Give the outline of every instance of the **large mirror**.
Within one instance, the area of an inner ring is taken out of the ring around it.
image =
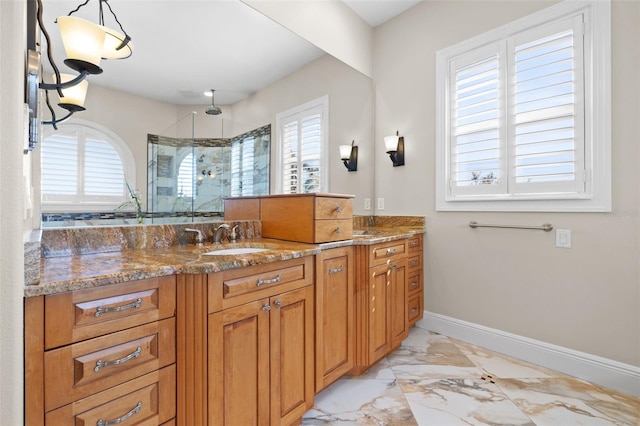
[[[148,144],[149,134],[166,140],[213,141],[230,141],[256,129],[271,126],[269,164],[273,165],[276,152],[276,115],[316,98],[329,95],[329,148],[326,152],[329,176],[328,192],[353,194],[355,214],[372,214],[364,205],[373,198],[374,162],[373,81],[329,54],[312,54],[307,63],[295,65],[285,76],[267,76],[250,94],[234,92],[234,87],[216,87],[216,99],[222,110],[220,115],[213,116],[205,113],[210,98],[199,99],[196,104],[190,97],[195,97],[194,91],[185,91],[181,85],[171,88],[174,95],[168,99],[150,98],[137,94],[135,88],[155,79],[154,69],[167,64],[181,74],[184,81],[203,72],[211,74],[211,80],[216,78],[216,66],[204,71],[178,59],[171,58],[179,53],[167,47],[164,58],[149,58],[139,41],[132,58],[114,62],[103,62],[104,75],[91,76],[85,111],[76,115],[83,120],[96,123],[113,132],[127,144],[135,161],[135,174],[129,178],[147,201],[145,209],[165,212],[209,209],[219,217],[222,213],[218,206],[222,197],[232,194],[230,187],[220,188],[219,193],[205,191],[202,182],[188,203],[176,180],[172,185],[160,184],[160,179],[149,172],[149,161],[168,162],[170,156],[155,160]],[[239,1],[215,2],[189,2],[189,8],[180,1],[153,2],[126,0],[111,0],[111,4],[131,34],[137,29],[130,23],[136,7],[143,8],[142,16],[148,15],[148,8],[180,7],[181,20],[197,22],[202,20],[200,8],[209,3],[245,8],[260,15]],[[180,39],[183,35],[169,23],[156,25],[155,31],[166,31],[171,26],[176,48],[187,50],[192,57],[203,55],[216,56],[215,46],[224,45],[227,51],[234,46],[234,38],[241,38],[242,28],[230,32],[223,38],[209,38],[205,40]],[[270,64],[271,58],[254,51],[234,50],[232,59],[226,60],[236,66],[235,74],[240,78],[257,62]],[[50,23],[57,15],[66,14],[77,6],[76,2],[44,0],[45,20],[52,34],[58,30]],[[358,171],[349,173],[340,159],[338,146],[352,142],[359,147]],[[147,73],[127,72],[127,60],[143,60],[147,65]],[[265,167],[268,172],[269,192],[275,193],[274,167]],[[194,160],[214,156],[204,152],[198,154],[192,148]],[[173,167],[179,166],[186,150],[173,158]],[[302,54],[286,45],[280,50],[289,51],[292,58]],[[279,25],[260,14],[261,25]],[[224,16],[215,16],[215,23],[224,22]],[[58,49],[57,58],[64,58],[64,52]],[[224,161],[219,167],[222,172],[228,163]],[[202,87],[204,92],[216,83],[211,81],[210,86]],[[82,211],[82,206],[76,206],[72,211]],[[193,170],[196,179],[201,170]],[[288,59],[277,59],[278,64]],[[43,205],[43,216],[48,212]],[[269,40],[277,44],[279,40]]]

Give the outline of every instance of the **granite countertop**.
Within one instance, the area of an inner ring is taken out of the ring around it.
[[[218,245],[209,244],[199,247],[192,244],[146,249],[134,249],[41,258],[40,263],[40,283],[36,285],[28,285],[24,287],[24,297],[31,297],[89,288],[135,280],[177,274],[192,274],[209,273],[314,255],[331,248],[355,245],[369,245],[406,238],[425,232],[424,226],[405,226],[383,227],[371,227],[359,228],[354,231],[353,239],[335,242],[318,244],[309,244],[262,238],[256,238]],[[220,255],[211,256],[202,254],[215,249],[254,247],[267,248],[267,251],[248,254]]]

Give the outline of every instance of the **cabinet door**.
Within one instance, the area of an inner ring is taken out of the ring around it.
[[[269,309],[272,309],[267,298],[209,315],[208,325],[209,381],[209,395],[208,424],[225,426],[248,425],[269,425]]]
[[[316,311],[316,348],[315,352],[316,394],[348,372],[354,366],[354,338],[353,334],[354,326],[354,284],[353,253],[352,246],[324,251],[318,256],[315,305]]]
[[[389,268],[390,274],[389,295],[389,325],[391,337],[391,348],[393,349],[400,345],[402,341],[408,336],[408,314],[407,305],[408,301],[407,282],[407,271],[408,269],[407,258],[390,263]]]
[[[369,285],[369,355],[370,353],[369,365],[372,365],[386,355],[391,349],[390,330],[388,326],[390,313],[388,304],[390,288],[390,273],[387,265],[370,268]]]
[[[314,364],[313,341],[314,337],[313,320],[313,287],[310,286],[271,297],[270,330],[271,380],[271,425],[288,425],[297,423],[304,413],[313,406],[314,386]],[[248,423],[236,422],[227,424],[239,425]]]

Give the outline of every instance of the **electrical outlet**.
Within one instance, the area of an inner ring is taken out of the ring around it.
[[[371,210],[371,199],[369,198],[365,198],[364,201],[364,210]]]
[[[384,198],[378,198],[377,201],[377,210],[384,210]]]
[[[571,248],[571,230],[565,229],[556,229],[556,247],[561,248]]]

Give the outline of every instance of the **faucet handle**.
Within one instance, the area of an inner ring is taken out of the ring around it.
[[[196,229],[189,228],[185,228],[185,231],[192,232],[196,232],[197,234],[195,238],[196,244],[198,246],[202,246],[204,242],[204,237],[201,231]]]

